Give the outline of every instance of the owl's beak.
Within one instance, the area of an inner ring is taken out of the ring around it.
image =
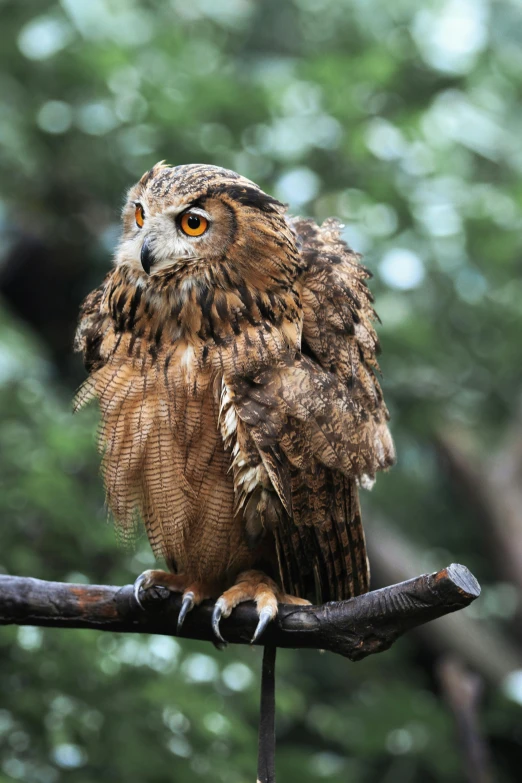
[[[144,270],[149,275],[151,267],[154,263],[154,258],[150,246],[150,240],[147,236],[144,241],[142,245],[140,257],[142,266]]]

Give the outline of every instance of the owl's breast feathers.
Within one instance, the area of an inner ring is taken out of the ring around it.
[[[228,263],[181,282],[169,271],[149,277],[127,265],[117,266],[84,302],[75,343],[91,374],[77,394],[77,408],[97,397],[102,419],[100,436],[107,500],[124,540],[132,536],[141,517],[155,552],[164,556],[170,567],[223,582],[225,576],[255,565],[259,552],[270,552],[285,590],[304,596],[315,590],[323,600],[344,598],[368,588],[368,571],[356,484],[371,482],[377,470],[390,466],[395,456],[386,423],[388,416],[376,376],[378,344],[372,324],[374,313],[365,281],[368,274],[340,239],[337,226],[332,221],[319,228],[310,221],[287,222],[287,228],[297,236],[299,252],[288,255],[288,247],[279,247],[286,260],[279,277],[257,269],[254,285]]]

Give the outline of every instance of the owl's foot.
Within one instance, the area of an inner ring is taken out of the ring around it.
[[[223,644],[227,644],[220,632],[220,619],[229,617],[232,611],[238,604],[251,600],[255,601],[259,620],[250,643],[255,643],[264,631],[270,621],[276,617],[278,609],[278,603],[297,604],[309,604],[310,602],[304,599],[284,593],[272,579],[260,571],[250,570],[238,575],[235,585],[223,593],[216,602],[212,616],[212,625],[215,636]]]
[[[155,588],[163,588],[171,592],[184,594],[177,622],[177,633],[179,634],[188,612],[204,600],[211,597],[211,594],[203,583],[191,581],[183,574],[174,574],[161,570],[149,570],[142,573],[136,580],[134,584],[134,596],[139,606],[144,609],[143,605],[140,599],[140,592]]]

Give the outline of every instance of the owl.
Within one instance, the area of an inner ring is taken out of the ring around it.
[[[178,632],[188,612],[205,599],[216,599],[211,626],[221,642],[220,622],[242,601],[255,601],[259,620],[253,642],[277,614],[278,602],[295,604],[346,599],[368,589],[369,573],[358,495],[359,486],[371,486],[377,471],[388,468],[394,461],[394,448],[387,424],[388,415],[377,376],[378,343],[373,324],[375,314],[366,282],[370,275],[341,238],[341,226],[330,218],[320,227],[311,220],[287,217],[285,206],[236,172],[208,165],[169,166],[159,162],[131,188],[123,212],[123,230],[112,270],[83,303],[75,341],[89,374],[76,396],[76,409],[96,398],[101,416],[99,439],[107,503],[123,542],[130,542],[143,523],[154,554],[164,559],[168,570],[151,569],[138,576],[134,586],[137,603],[145,590],[158,585],[183,594]]]

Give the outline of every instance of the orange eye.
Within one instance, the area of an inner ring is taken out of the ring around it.
[[[205,217],[193,212],[187,212],[181,216],[180,226],[183,232],[189,236],[194,237],[200,236],[208,229],[208,221]]]
[[[143,208],[141,204],[137,203],[135,207],[135,219],[137,226],[141,228],[144,224],[145,214]]]

